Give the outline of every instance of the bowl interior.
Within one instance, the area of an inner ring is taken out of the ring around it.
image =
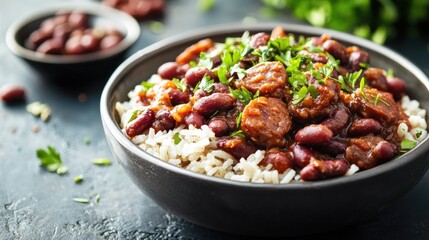
[[[101,104],[102,118],[107,117],[107,126],[117,140],[144,159],[166,168],[171,171],[176,171],[196,177],[229,184],[233,181],[210,177],[195,173],[170,165],[151,156],[136,146],[123,135],[119,126],[119,117],[115,109],[115,103],[128,100],[127,93],[143,80],[149,79],[152,74],[156,73],[158,67],[163,63],[171,61],[188,46],[204,38],[210,38],[217,42],[223,42],[226,37],[241,37],[244,31],[248,31],[252,34],[263,31],[270,32],[275,24],[262,24],[250,26],[237,25],[224,26],[187,33],[154,44],[136,53],[119,66],[113,74],[104,89]],[[331,34],[333,39],[338,40],[347,46],[356,45],[369,53],[372,66],[384,69],[392,69],[395,75],[407,81],[407,93],[411,98],[419,101],[422,108],[429,110],[429,81],[426,75],[413,64],[398,54],[386,48],[366,40],[349,35],[330,30],[297,25],[281,24],[276,24],[284,27],[287,33],[297,36],[319,36],[325,33]],[[427,138],[414,149],[389,162],[368,170],[357,173],[351,176],[314,182],[297,183],[301,185],[324,186],[362,178],[395,168],[407,162],[402,159],[411,159],[429,148]],[[290,187],[294,183],[278,187]],[[259,184],[249,184],[254,186]],[[261,184],[266,186],[271,184]],[[249,183],[240,183],[244,185]]]
[[[67,64],[88,62],[110,57],[124,51],[136,41],[140,34],[140,27],[136,20],[130,16],[118,10],[99,4],[82,2],[73,4],[62,4],[54,5],[46,9],[41,10],[28,17],[19,20],[9,27],[7,34],[6,41],[8,46],[14,54],[29,60],[39,62],[43,62],[53,64]],[[41,23],[45,20],[55,15],[59,11],[76,11],[84,13],[88,15],[88,25],[91,27],[116,28],[125,38],[113,48],[86,54],[78,55],[60,55],[40,54],[25,47],[25,42],[33,31],[39,28]]]

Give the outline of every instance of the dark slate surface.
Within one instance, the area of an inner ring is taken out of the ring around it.
[[[40,101],[50,104],[53,111],[52,118],[45,123],[25,112],[25,104],[6,106],[0,103],[0,239],[247,239],[249,238],[224,234],[199,227],[167,213],[137,189],[123,172],[115,161],[112,166],[100,167],[92,165],[91,159],[101,157],[113,158],[104,138],[99,113],[99,98],[106,79],[94,79],[90,82],[78,86],[50,83],[43,80],[24,63],[14,56],[6,49],[4,38],[7,27],[16,19],[26,15],[35,9],[51,5],[54,0],[36,0],[28,1],[0,1],[0,85],[8,83],[19,83],[27,88],[27,102]],[[429,173],[410,193],[388,206],[377,218],[363,224],[320,236],[319,239],[429,239]],[[218,0],[213,11],[206,13],[199,12],[195,5],[196,1],[178,0],[171,0],[167,2],[166,15],[160,19],[165,25],[165,30],[159,34],[151,33],[148,28],[149,21],[141,22],[142,33],[138,42],[127,55],[156,41],[180,32],[196,28],[220,23],[239,22],[245,17],[262,21],[272,20],[263,9],[260,1],[234,0]],[[429,56],[424,39],[407,37],[390,44],[390,46],[403,54],[428,72],[429,68]],[[35,150],[48,145],[54,145],[62,155],[64,163],[69,167],[69,173],[64,176],[49,173],[39,167],[39,163],[35,156]],[[102,197],[99,203],[84,204],[73,202],[71,198],[78,197],[92,198],[98,193]],[[285,14],[277,14],[278,20],[289,22],[298,22]],[[85,179],[82,184],[74,184],[73,177],[83,173]],[[77,96],[82,93],[86,94],[88,100],[80,103]],[[89,145],[83,143],[84,136],[92,140]],[[41,127],[37,134],[31,130],[35,127]]]

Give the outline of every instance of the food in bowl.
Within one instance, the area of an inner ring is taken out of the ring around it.
[[[372,67],[368,53],[356,46],[345,46],[326,34],[308,39],[288,34],[281,27],[275,27],[270,35],[262,32],[250,36],[246,31],[241,38],[227,38],[224,43],[216,43],[209,39],[204,39],[190,46],[177,56],[176,61],[164,63],[148,81],[144,81],[129,93],[130,101],[115,104],[120,117],[122,130],[134,143],[151,154],[167,162],[195,172],[233,180],[264,183],[287,183],[293,181],[311,181],[353,174],[357,171],[369,169],[388,161],[413,147],[427,135],[424,109],[419,109],[419,103],[405,95],[405,82],[388,71]]]
[[[59,11],[54,16],[46,19],[41,23],[39,28],[32,32],[28,38],[25,45],[28,49],[45,54],[54,54],[58,55],[62,54],[67,55],[74,55],[90,53],[111,48],[115,46],[124,39],[123,33],[121,33],[113,27],[89,27],[89,15],[79,11]]]

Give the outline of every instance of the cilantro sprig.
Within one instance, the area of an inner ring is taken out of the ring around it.
[[[194,89],[194,93],[199,89],[203,90],[204,91],[209,93],[213,91],[214,87],[214,80],[209,77],[208,75],[204,75],[201,81],[197,83],[197,84]]]
[[[237,99],[245,105],[246,105],[252,100],[258,97],[259,95],[259,91],[258,91],[254,94],[248,90],[244,87],[241,87],[241,89],[235,89],[229,88],[230,91],[232,95],[235,99]]]
[[[53,146],[48,146],[46,150],[44,149],[37,149],[36,154],[37,158],[39,158],[42,167],[44,167],[47,171],[51,172],[55,172],[59,175],[61,175],[65,174],[68,170],[68,169],[63,163],[60,155]]]

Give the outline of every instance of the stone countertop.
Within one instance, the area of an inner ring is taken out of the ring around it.
[[[47,122],[43,122],[25,111],[25,104],[0,105],[0,239],[249,239],[244,237],[217,232],[194,225],[164,211],[135,187],[114,160],[111,166],[96,166],[91,163],[92,159],[102,157],[113,158],[105,140],[99,113],[99,99],[106,79],[92,79],[85,84],[76,85],[47,82],[6,48],[4,38],[7,27],[15,20],[22,17],[36,9],[51,5],[55,0],[35,0],[29,1],[20,0],[11,2],[0,1],[0,86],[7,83],[17,83],[27,88],[27,102],[40,101],[49,104],[52,109],[51,119]],[[234,0],[218,0],[213,10],[209,12],[198,11],[196,1],[180,0],[167,0],[165,16],[157,20],[163,22],[165,29],[160,33],[156,34],[150,31],[151,20],[141,21],[142,33],[138,41],[130,50],[127,56],[152,43],[181,32],[201,27],[223,23],[247,21],[277,21],[300,23],[284,12],[273,14],[264,9],[260,1]],[[414,189],[387,207],[375,218],[361,225],[318,236],[319,239],[429,239],[429,172]],[[428,73],[429,67],[429,54],[425,47],[428,40],[406,37],[388,45],[407,57]],[[69,172],[63,176],[50,173],[39,167],[39,162],[35,155],[36,149],[48,146],[53,145],[61,154],[64,162],[69,168]],[[92,203],[84,204],[71,201],[74,197],[90,198]],[[85,180],[79,184],[74,183],[73,178],[81,173]],[[98,204],[93,201],[96,194],[102,196]],[[90,139],[90,143],[84,143],[85,138]]]

